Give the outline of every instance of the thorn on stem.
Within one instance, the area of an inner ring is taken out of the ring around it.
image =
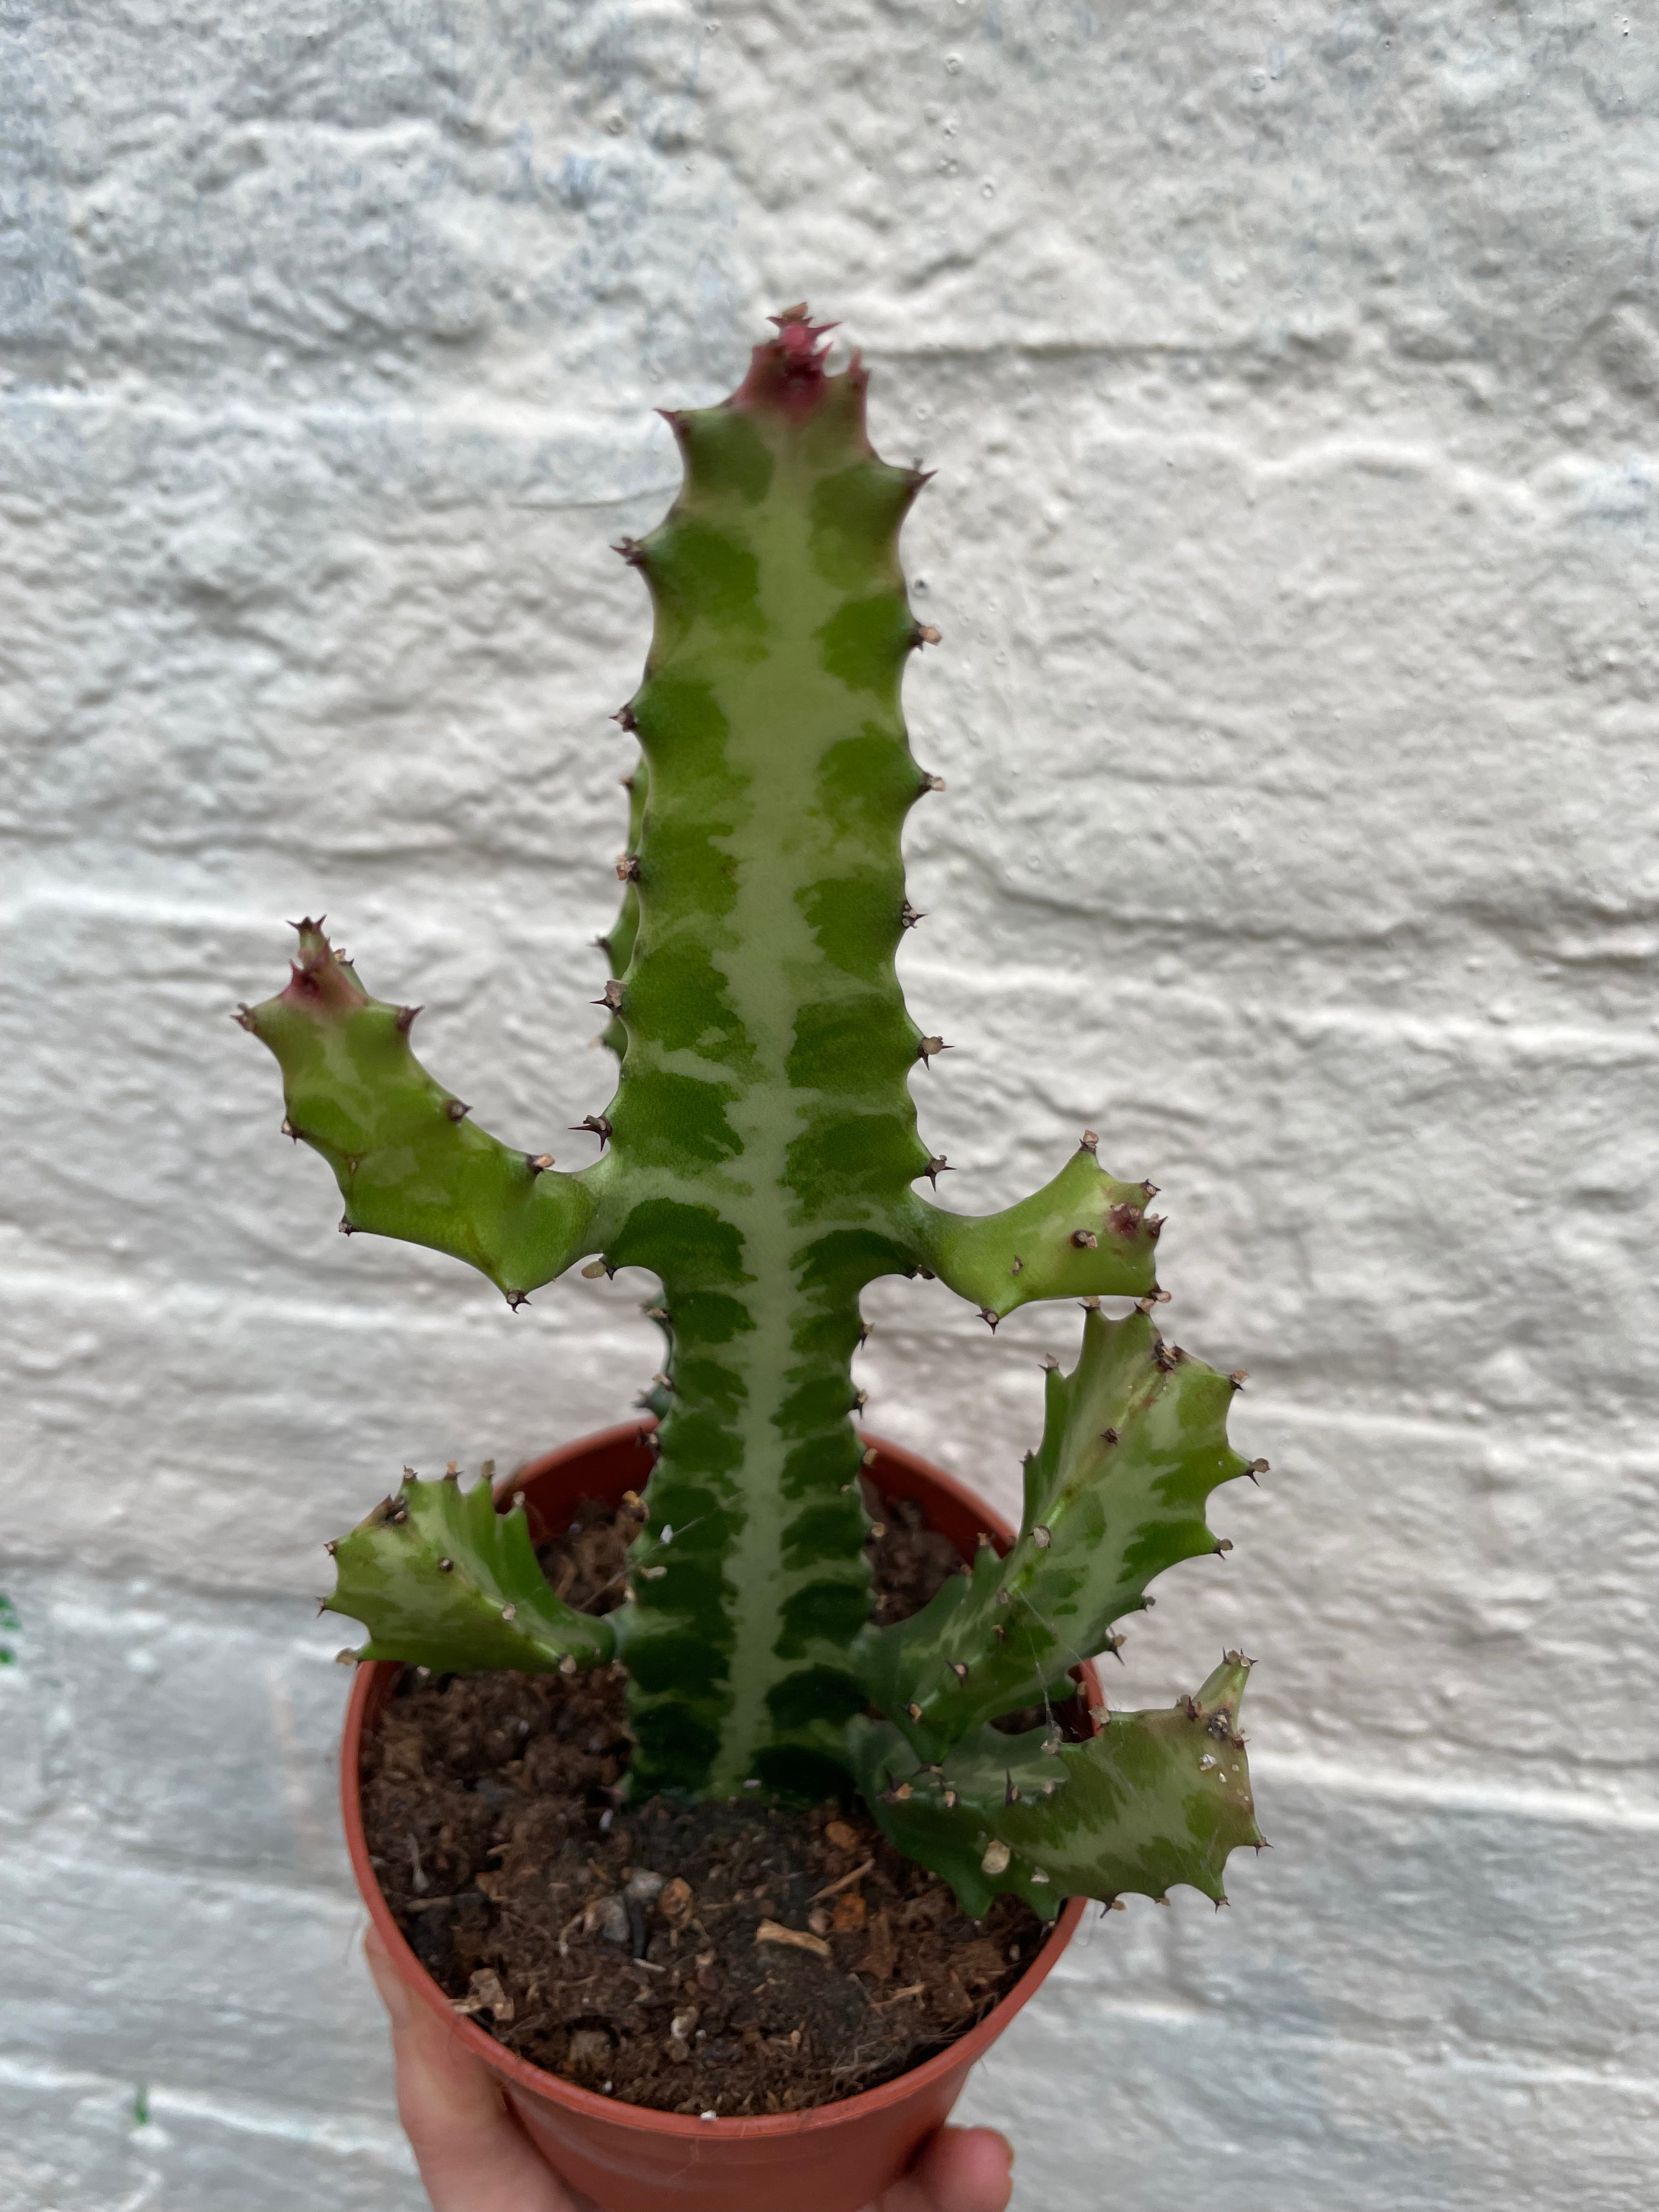
[[[638,856],[625,854],[618,856],[616,864],[616,872],[618,879],[625,883],[639,881],[641,868]]]
[[[239,1003],[238,1007],[230,1018],[246,1030],[257,1033],[257,1021],[252,1011],[246,1003]]]
[[[623,987],[620,981],[613,978],[607,981],[601,996],[592,1003],[605,1006],[613,1013],[619,1011],[623,1002]]]
[[[1098,1133],[1092,1130],[1085,1128],[1080,1141],[1081,1148],[1093,1153],[1097,1152],[1098,1140]]]
[[[932,1057],[951,1048],[939,1036],[923,1036],[918,1042],[917,1055],[926,1066],[930,1065]]]
[[[931,1186],[936,1190],[938,1174],[951,1170],[945,1156],[931,1156],[928,1160],[924,1172],[927,1175]]]
[[[612,1125],[606,1115],[586,1115],[580,1124],[572,1125],[574,1133],[588,1131],[599,1135],[602,1150],[612,1134]]]
[[[942,641],[942,634],[937,627],[932,624],[917,623],[912,627],[910,641],[913,650],[926,646],[938,646]]]
[[[632,733],[636,732],[638,726],[634,709],[630,704],[625,703],[611,718],[626,732]],[[623,779],[625,783],[631,782],[631,779]]]
[[[980,1310],[980,1316],[988,1325],[994,1334],[1000,1318],[992,1309],[986,1307]]]
[[[902,927],[907,930],[913,928],[926,916],[925,912],[915,909],[907,898],[901,910]]]
[[[406,1036],[411,1028],[413,1021],[423,1009],[418,1006],[404,1006],[398,1009],[394,1018],[394,1024],[398,1030]]]
[[[445,1111],[449,1120],[457,1124],[467,1116],[471,1107],[458,1098],[452,1098],[446,1102]]]
[[[1079,1228],[1072,1232],[1071,1242],[1073,1246],[1081,1249],[1097,1249],[1098,1241],[1095,1233],[1085,1228]]]
[[[526,1164],[532,1174],[537,1176],[555,1167],[555,1158],[550,1153],[544,1152],[534,1155],[526,1154]]]

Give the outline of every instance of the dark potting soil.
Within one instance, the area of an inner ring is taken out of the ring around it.
[[[620,1668],[580,1674],[437,1676],[405,1668],[362,1756],[362,1808],[370,1856],[387,1900],[417,1955],[459,2007],[526,2060],[621,2100],[672,2112],[736,2116],[793,2111],[847,2097],[915,2066],[975,2023],[1027,1966],[1046,1931],[1023,1902],[1001,1897],[981,1923],[963,1914],[947,1884],[891,1850],[858,1802],[796,1811],[743,1802],[687,1806],[661,1798],[623,1806],[619,1788],[629,1758]],[[635,1519],[591,1501],[540,1553],[550,1582],[571,1602],[599,1613],[618,1601]],[[908,1502],[890,1507],[872,1550],[878,1619],[897,1621],[921,1607],[960,1563]]]

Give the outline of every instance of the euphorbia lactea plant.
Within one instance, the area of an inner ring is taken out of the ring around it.
[[[917,915],[907,900],[900,838],[909,808],[939,785],[912,757],[899,701],[908,658],[937,636],[910,610],[896,544],[924,474],[882,461],[867,440],[861,362],[834,375],[805,307],[787,311],[723,404],[671,413],[684,483],[660,526],[617,549],[648,586],[655,623],[642,682],[616,719],[640,744],[605,1003],[621,1069],[611,1102],[586,1119],[599,1156],[574,1172],[486,1133],[410,1049],[413,1010],[373,1000],[316,923],[304,921],[289,987],[240,1017],[281,1063],[289,1131],[328,1160],[346,1201],[341,1226],[434,1246],[479,1268],[514,1305],[575,1264],[649,1270],[669,1350],[658,1391],[657,1455],[624,1602],[603,1618],[564,1605],[539,1571],[522,1510],[497,1510],[487,1486],[410,1478],[337,1546],[334,1607],[368,1627],[363,1656],[450,1670],[627,1668],[634,1791],[731,1798],[747,1787],[802,1801],[857,1785],[896,1847],[950,1877],[970,1912],[1014,1890],[1048,1917],[1067,1894],[1163,1893],[1183,1881],[1218,1899],[1229,1850],[1257,1838],[1237,1717],[1248,1663],[1235,1654],[1174,1710],[1108,1715],[1091,1741],[993,1729],[996,1717],[1071,1695],[1071,1668],[1106,1649],[1162,1569],[1218,1546],[1204,1517],[1212,1489],[1249,1470],[1224,1433],[1235,1382],[1161,1340],[1152,1188],[1105,1172],[1091,1132],[1048,1184],[1008,1210],[977,1217],[942,1209],[930,1194],[945,1164],[919,1136],[908,1079],[945,1048],[908,1015],[893,956]],[[937,1276],[990,1324],[1032,1299],[1081,1298],[1087,1308],[1076,1370],[1049,1374],[1042,1443],[1026,1462],[1023,1526],[1006,1556],[989,1544],[913,1619],[873,1622],[852,1359],[866,1285],[891,1274]],[[1138,1302],[1122,1320],[1100,1314],[1103,1294]]]

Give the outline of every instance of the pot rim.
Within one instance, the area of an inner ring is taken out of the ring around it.
[[[360,1802],[360,1756],[369,1705],[377,1681],[393,1675],[401,1662],[384,1661],[357,1665],[349,1699],[341,1745],[341,1808],[349,1853],[362,1900],[406,1987],[437,2014],[473,2054],[515,2087],[589,2118],[688,2143],[782,2138],[848,2124],[975,2062],[1000,2035],[1054,1968],[1081,1923],[1087,1899],[1067,1899],[1025,1972],[975,2025],[913,2069],[850,2096],[794,2112],[708,2119],[637,2106],[577,2085],[514,2054],[455,2008],[409,1944],[386,1901],[368,1858]],[[906,1448],[860,1431],[860,1441],[875,1448],[885,1467],[943,1492],[1000,1542],[1012,1545],[1015,1533],[1006,1520],[965,1485]],[[635,1419],[600,1430],[526,1462],[495,1484],[498,1498],[571,1460],[636,1442],[650,1423]],[[1093,1703],[1101,1689],[1091,1662],[1079,1669]]]

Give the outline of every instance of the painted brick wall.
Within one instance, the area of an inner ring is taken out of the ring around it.
[[[330,1801],[339,1629],[310,1620],[321,1544],[410,1462],[514,1457],[617,1417],[655,1357],[635,1283],[562,1285],[518,1318],[457,1268],[336,1233],[326,1172],[278,1141],[272,1068],[224,1017],[280,976],[286,915],[325,908],[381,994],[425,1001],[425,1052],[489,1125],[563,1154],[609,1078],[588,1045],[627,751],[608,720],[643,651],[644,597],[605,543],[659,512],[675,471],[653,406],[726,389],[767,310],[805,295],[867,350],[879,442],[939,469],[906,538],[920,606],[946,634],[908,691],[916,749],[949,787],[915,822],[907,989],[958,1048],[917,1085],[959,1206],[1000,1204],[1044,1177],[1087,1121],[1115,1170],[1161,1184],[1179,1335],[1255,1377],[1234,1427],[1273,1474],[1218,1509],[1236,1553],[1172,1576],[1129,1644],[1124,1692],[1167,1698],[1227,1640],[1256,1652],[1252,1753],[1271,1853],[1237,1871],[1231,1913],[1139,1906],[1092,1930],[976,2081],[971,2107],[1013,2126],[1030,2212],[1633,2212],[1659,2157],[1655,1692],[1655,851],[1659,23],[1651,7],[885,0],[696,10],[676,0],[250,0],[235,6],[0,5],[0,833],[3,1583],[18,1615],[0,1682],[0,2191],[11,2212],[277,2212],[414,2207]],[[994,1339],[933,1285],[889,1285],[872,1297],[872,1420],[1006,1497],[1069,1318],[1029,1309]]]

